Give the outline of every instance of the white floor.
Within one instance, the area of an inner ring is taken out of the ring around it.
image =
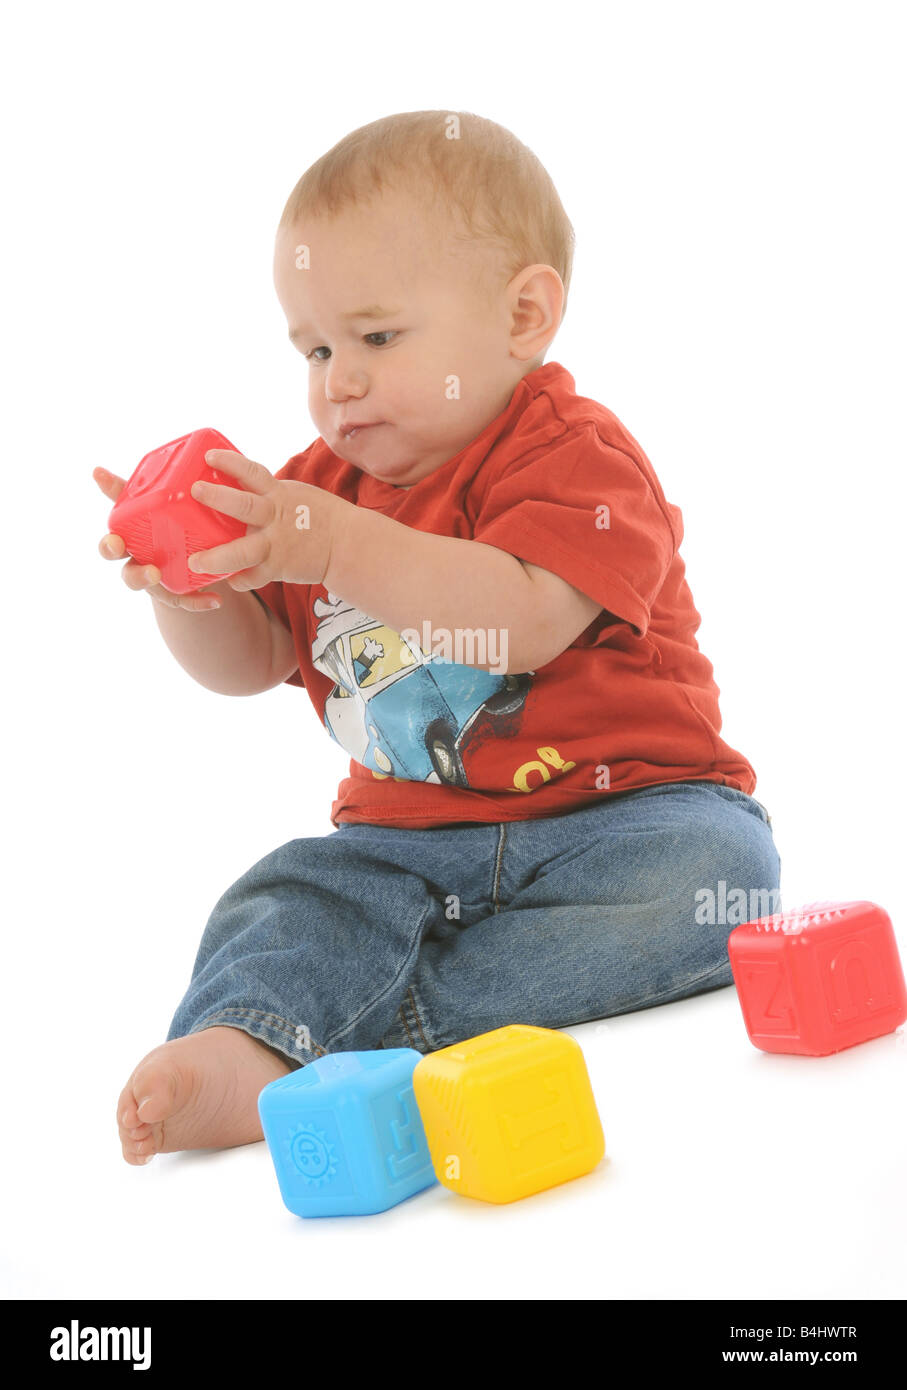
[[[496,1208],[435,1188],[378,1217],[300,1220],[284,1208],[264,1143],[230,1151],[160,1156],[143,1169],[121,1160],[114,1130],[114,1101],[125,1076],[122,1057],[66,1057],[65,1044],[54,1064],[41,1069],[25,1047],[20,1087],[25,1126],[15,1153],[6,1154],[3,1295],[14,1298],[524,1298],[902,1298],[907,1292],[904,1259],[907,1235],[903,1187],[907,1156],[903,1101],[907,1076],[905,1030],[825,1059],[768,1056],[753,1048],[745,1033],[733,988],[570,1031],[584,1049],[606,1136],[606,1157],[594,1174],[522,1202]]]

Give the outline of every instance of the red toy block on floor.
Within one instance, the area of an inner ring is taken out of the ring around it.
[[[819,1056],[830,1054],[892,1031],[907,1019],[907,988],[890,917],[879,905],[864,901],[845,903],[817,903],[740,925],[728,937],[728,954],[747,1031],[753,1044],[761,1050]]]
[[[202,480],[242,489],[233,476],[210,467],[205,461],[205,452],[216,447],[236,452],[235,447],[217,430],[202,428],[177,439],[145,455],[128,480],[109,515],[109,532],[121,536],[129,554],[141,565],[155,564],[161,571],[161,585],[173,593],[186,594],[230,575],[195,573],[187,568],[188,555],[237,539],[246,534],[246,524],[218,512],[192,497],[190,490],[195,481]]]

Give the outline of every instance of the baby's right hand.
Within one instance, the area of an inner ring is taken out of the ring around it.
[[[219,608],[221,604],[220,598],[211,589],[197,590],[190,594],[174,594],[160,584],[161,572],[156,566],[139,564],[130,557],[121,572],[123,580],[130,589],[147,591],[153,600],[167,606],[195,612],[208,611]],[[125,485],[125,480],[101,467],[93,469],[92,476],[106,497],[114,503]],[[99,552],[106,559],[121,559],[127,552],[122,537],[109,532],[99,543]]]

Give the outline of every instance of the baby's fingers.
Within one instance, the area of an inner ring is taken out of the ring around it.
[[[172,608],[180,608],[193,612],[211,611],[220,608],[220,598],[214,593],[203,591],[187,594],[175,594],[161,585],[161,570],[153,565],[141,565],[131,559],[123,568],[122,577],[127,586],[137,591],[146,590],[154,600]]]
[[[131,558],[122,568],[122,579],[130,589],[139,591],[148,589],[160,585],[161,573],[155,565],[143,565]]]
[[[125,485],[126,480],[99,466],[92,471],[92,477],[105,495],[114,502],[117,498]]]
[[[106,559],[121,559],[125,554],[125,543],[121,537],[113,533],[109,533],[100,540],[98,548],[100,553]]]

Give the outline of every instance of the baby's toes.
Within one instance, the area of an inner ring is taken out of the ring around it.
[[[131,1107],[128,1103],[120,1110],[118,1121],[119,1134],[124,1158],[131,1163],[145,1163],[161,1148],[162,1124],[153,1125],[136,1120],[134,1102]],[[125,1124],[125,1119],[135,1119],[135,1124]]]
[[[168,1110],[167,1102],[172,1093],[172,1084],[166,1073],[162,1076],[159,1067],[141,1064],[121,1092],[117,1104],[118,1129],[124,1159],[134,1165],[146,1164],[163,1147],[163,1119],[147,1116],[148,1098],[152,1096],[160,1116]],[[138,1114],[141,1106],[144,1113]]]
[[[142,1126],[143,1121],[137,1114],[137,1100],[130,1081],[123,1089],[118,1099],[117,1106],[117,1119],[121,1134],[127,1133],[133,1129]]]
[[[169,1117],[178,1106],[184,1102],[189,1088],[182,1071],[174,1062],[170,1049],[165,1046],[150,1053],[136,1069],[127,1087],[132,1103],[127,1099],[122,1108],[127,1128],[131,1128],[144,1124],[157,1125]]]
[[[121,1140],[123,1156],[126,1161],[133,1164],[146,1164],[161,1148],[163,1126],[158,1124],[153,1126],[145,1125],[131,1131],[121,1130]]]

